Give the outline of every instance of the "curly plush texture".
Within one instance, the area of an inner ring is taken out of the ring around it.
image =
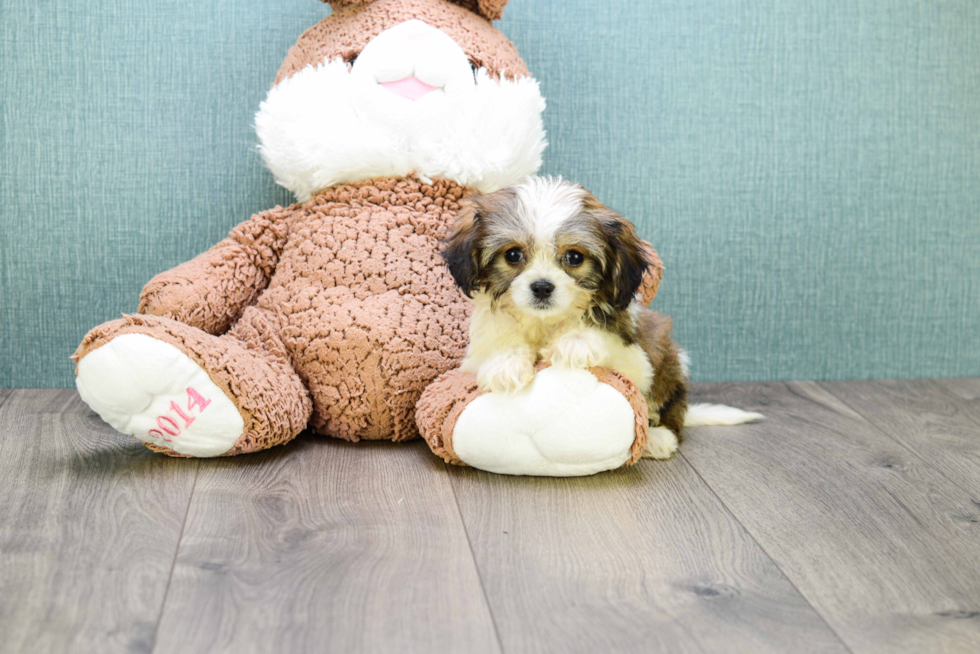
[[[294,205],[288,208],[279,207],[256,214],[249,220],[235,227],[227,237],[204,253],[151,279],[141,291],[138,313],[170,318],[215,335],[223,334],[239,319],[247,307],[253,305],[260,294],[267,286],[278,264],[292,222],[306,212],[302,205]]]
[[[416,407],[416,417],[420,432],[432,451],[447,463],[462,466],[467,465],[456,453],[453,447],[453,435],[458,418],[470,404],[484,393],[478,389],[475,375],[457,370],[452,370],[442,375],[427,387]],[[590,372],[602,383],[606,384],[618,391],[626,398],[633,409],[635,420],[635,436],[626,465],[631,465],[640,459],[648,438],[648,408],[646,400],[632,381],[620,373],[606,368],[589,368]],[[548,366],[539,364],[538,370]]]
[[[663,274],[665,268],[658,254],[648,242],[644,241],[645,256],[649,264],[649,268],[642,278],[641,284],[638,293],[643,299],[644,305],[648,306],[656,296]]]
[[[421,435],[426,441],[433,453],[443,458],[445,462],[455,465],[466,465],[455,453],[452,442],[453,431],[460,415],[470,403],[483,394],[478,387],[475,375],[456,369],[443,374],[429,385],[421,397],[416,408],[416,419]]]
[[[306,31],[289,51],[276,79],[275,85],[310,65],[316,65],[335,58],[341,58],[350,61],[376,36],[388,27],[412,19],[418,19],[443,31],[456,41],[474,63],[486,69],[491,76],[512,79],[529,76],[526,65],[511,42],[500,32],[491,28],[487,19],[468,9],[444,0],[437,2],[418,0],[373,0],[369,11],[364,10],[365,2],[354,2],[336,6],[334,12]],[[479,0],[493,16],[502,13],[502,3]],[[471,0],[467,5],[477,7],[477,1]]]

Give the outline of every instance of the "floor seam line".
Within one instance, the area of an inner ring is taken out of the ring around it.
[[[800,589],[794,581],[765,548],[759,540],[732,510],[723,499],[683,453],[678,451],[681,457],[713,495],[732,518],[745,532],[748,537],[755,543],[766,557],[776,568],[784,578],[818,617],[825,626],[831,631],[846,650],[854,654],[854,651],[837,630],[828,622],[826,618],[813,604]]]
[[[449,464],[444,462],[444,466],[447,474],[447,480],[453,495],[454,500],[470,553],[474,568],[476,572],[485,603],[486,604],[500,652],[503,654],[505,650],[499,631],[491,604],[488,597],[480,568],[477,562],[471,539],[469,535],[465,520],[462,514],[458,496],[449,471]]]
[[[197,465],[183,520],[179,534],[171,567],[168,575],[159,613],[155,624],[153,638],[150,647],[148,651],[152,654],[155,650],[157,643],[157,638],[165,609],[168,599],[173,575],[180,550],[183,536],[196,489],[196,484],[200,473],[201,459],[196,460]]]

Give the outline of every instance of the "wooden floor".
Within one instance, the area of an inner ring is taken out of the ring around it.
[[[547,652],[980,652],[980,380],[700,385],[695,398],[762,411],[767,421],[737,428],[693,428],[676,458],[581,479],[510,478],[445,465],[421,444],[351,444],[310,436],[265,453],[223,460],[178,460],[156,455],[106,426],[70,391],[0,391],[0,652]]]

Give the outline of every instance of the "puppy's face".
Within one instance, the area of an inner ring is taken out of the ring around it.
[[[641,242],[630,223],[600,203],[582,187],[560,179],[531,177],[522,184],[485,195],[472,196],[467,199],[443,255],[458,285],[470,297],[485,292],[494,304],[525,315],[546,319],[576,315],[588,315],[600,322],[627,308],[632,301],[648,265]]]

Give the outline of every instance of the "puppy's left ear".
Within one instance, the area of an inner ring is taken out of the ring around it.
[[[461,201],[460,210],[450,236],[442,242],[446,245],[441,254],[456,283],[466,296],[472,298],[472,294],[478,285],[480,268],[479,255],[479,218],[478,207],[473,197],[469,196]]]
[[[619,310],[624,310],[629,307],[641,285],[645,273],[652,263],[648,258],[647,249],[630,221],[600,203],[592,197],[585,200],[585,207],[592,215],[603,231],[607,247],[603,286],[601,290],[604,302]]]

